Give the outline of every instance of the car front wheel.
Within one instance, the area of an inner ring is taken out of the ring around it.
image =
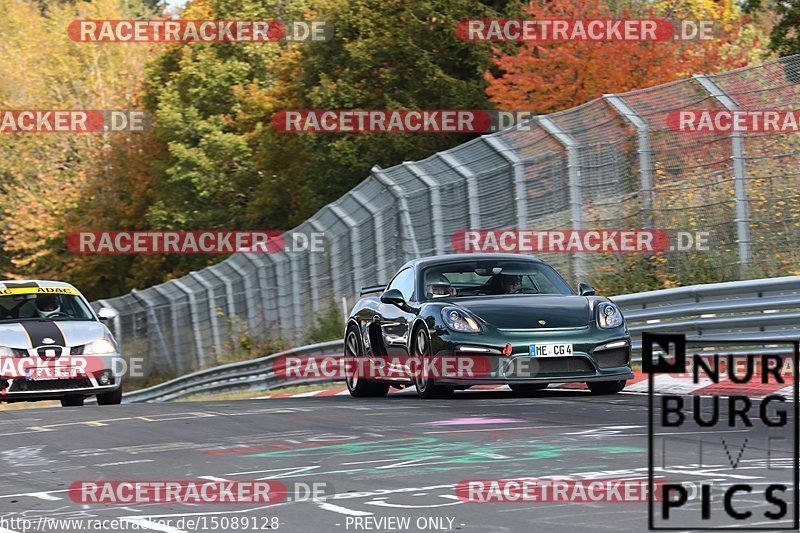
[[[433,376],[428,375],[427,368],[428,364],[422,364],[415,374],[415,386],[418,396],[424,399],[441,398],[445,398],[449,396],[453,393],[453,388],[437,385]],[[425,329],[421,327],[416,331],[413,349],[414,356],[421,362],[430,363],[432,357],[430,337]]]
[[[587,382],[587,386],[593,394],[600,395],[604,395],[615,394],[623,390],[626,384],[626,380],[620,380],[618,381],[591,382]]]

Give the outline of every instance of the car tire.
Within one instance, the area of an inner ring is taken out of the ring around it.
[[[435,378],[428,376],[424,376],[420,373],[415,376],[414,381],[415,386],[418,396],[423,399],[433,399],[450,397],[455,390],[451,387],[442,386],[435,383]],[[412,351],[413,355],[422,361],[432,357],[430,337],[424,327],[420,327],[415,330]]]
[[[384,397],[388,392],[389,388],[388,384],[374,382],[358,376],[358,365],[345,365],[348,367],[353,366],[353,375],[349,375],[349,368],[345,370],[346,374],[345,379],[348,390],[352,397]],[[345,358],[359,358],[364,356],[364,352],[359,332],[358,327],[354,325],[350,325],[347,329],[345,336]]]
[[[116,405],[121,404],[122,396],[122,385],[115,390],[105,393],[98,394],[96,397],[98,405]]]
[[[63,397],[60,401],[63,407],[80,407],[84,405],[84,396],[71,395]]]
[[[623,390],[627,382],[626,380],[621,380],[617,381],[589,382],[587,382],[587,385],[591,392],[596,395],[606,395],[615,394]]]
[[[513,392],[522,396],[534,395],[536,393],[546,389],[549,384],[545,383],[543,384],[509,384],[509,386]]]

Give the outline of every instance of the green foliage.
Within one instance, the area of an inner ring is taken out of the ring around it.
[[[344,320],[339,310],[335,304],[331,302],[326,310],[316,315],[314,322],[308,329],[305,336],[305,340],[304,344],[309,344],[340,339],[343,337],[344,325]]]
[[[301,49],[287,84],[295,86],[290,97],[277,105],[251,106],[250,120],[269,124],[273,112],[282,108],[307,109],[484,109],[488,107],[483,74],[489,66],[489,46],[485,43],[462,42],[455,36],[454,27],[462,18],[503,15],[489,6],[469,0],[430,0],[423,2],[409,2],[405,0],[353,0],[323,3],[318,18],[333,23],[336,36],[331,42],[309,44]],[[250,209],[252,225],[296,225],[364,179],[374,164],[384,167],[424,157],[469,140],[468,135],[418,134],[302,134],[276,134],[269,126],[254,132],[252,144],[256,166],[264,175]],[[275,93],[269,87],[248,92],[249,102],[267,99]],[[502,9],[511,12],[516,8],[504,5]]]
[[[773,28],[770,37],[770,49],[776,51],[782,56],[792,55],[800,53],[800,0],[780,0],[775,3],[774,10],[780,16],[777,23]]]

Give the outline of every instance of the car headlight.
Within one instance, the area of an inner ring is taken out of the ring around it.
[[[474,333],[480,332],[480,327],[477,320],[460,309],[453,307],[445,307],[442,311],[442,316],[445,323],[449,329],[459,332]]]
[[[83,355],[111,355],[117,351],[115,345],[107,339],[98,339],[85,345]]]
[[[14,353],[12,349],[8,347],[2,346],[0,346],[0,357],[13,357]]]
[[[601,302],[597,308],[597,322],[599,327],[605,329],[617,328],[623,324],[623,317],[616,305],[608,302]]]

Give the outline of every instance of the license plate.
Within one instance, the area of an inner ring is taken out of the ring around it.
[[[69,379],[77,377],[80,369],[73,367],[39,367],[39,368],[28,369],[26,377],[29,380],[46,380]]]
[[[556,357],[569,356],[573,355],[573,344],[545,343],[541,344],[537,344],[529,345],[529,353],[530,357]]]

